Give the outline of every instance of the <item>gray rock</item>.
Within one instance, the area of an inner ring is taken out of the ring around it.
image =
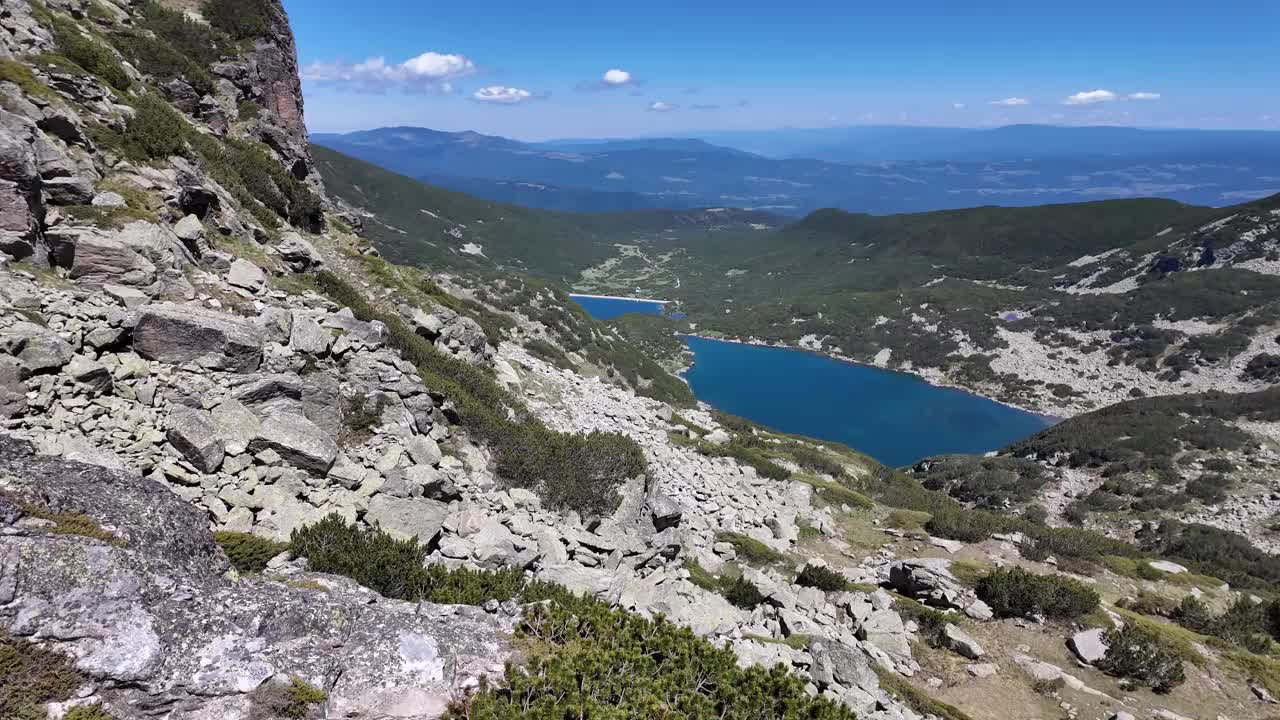
[[[26,375],[59,370],[70,361],[74,353],[72,347],[55,333],[44,327],[28,322],[18,322],[0,330],[0,352],[16,357]]]
[[[414,462],[420,465],[434,466],[439,464],[443,455],[438,443],[429,437],[420,435],[411,438],[406,444],[406,448]]]
[[[1093,665],[1104,658],[1108,647],[1104,640],[1104,630],[1096,628],[1076,632],[1069,640],[1068,644],[1073,653],[1085,664]]]
[[[128,309],[135,309],[150,302],[150,297],[145,293],[134,288],[111,283],[106,283],[101,286],[104,293]]]
[[[250,444],[249,450],[254,453],[269,449],[274,451],[289,464],[321,476],[325,475],[336,460],[338,449],[333,439],[305,417],[289,413],[277,413],[265,417],[256,437]]]
[[[971,660],[977,660],[984,656],[985,652],[978,642],[954,624],[947,623],[943,631],[943,641],[949,649]]]
[[[17,417],[23,414],[27,408],[26,389],[22,381],[23,370],[16,359],[6,356],[0,356],[0,419]]]
[[[241,403],[233,398],[228,398],[212,409],[212,420],[228,454],[237,455],[247,452],[252,441],[257,438],[261,427],[261,421],[256,415]]]
[[[117,236],[109,235],[93,229],[59,229],[45,233],[56,265],[70,268],[70,277],[86,285],[104,285],[108,283],[132,287],[146,287],[156,282],[158,269],[153,262]]]
[[[266,286],[266,275],[256,264],[238,257],[231,264],[226,277],[227,281],[230,285],[244,289],[254,293],[258,292]]]
[[[1172,574],[1180,574],[1188,572],[1186,567],[1170,561],[1164,560],[1157,560],[1147,562],[1150,567],[1165,573]]]
[[[59,177],[46,180],[42,183],[42,189],[49,204],[54,205],[86,205],[91,203],[94,196],[93,180],[83,177]]]
[[[707,434],[704,439],[705,441],[714,445],[722,445],[727,443],[732,439],[730,435],[722,429],[716,429]]]
[[[996,665],[989,663],[982,663],[978,664],[971,664],[966,666],[966,670],[968,674],[976,678],[987,678],[992,677],[998,674],[998,669]]]
[[[380,494],[371,497],[365,518],[366,522],[382,529],[395,538],[405,540],[417,536],[419,543],[428,544],[439,535],[449,511],[447,504],[427,499],[401,499]]]
[[[321,356],[327,354],[333,341],[333,335],[304,313],[294,311],[290,339],[290,348],[297,352]]]
[[[313,245],[296,232],[289,231],[282,234],[281,242],[275,247],[277,251],[288,266],[295,272],[303,272],[323,265],[323,258]]]
[[[133,346],[136,352],[145,358],[173,364],[192,363],[212,369],[221,369],[236,372],[251,372],[257,369],[262,359],[262,332],[250,322],[196,305],[159,304],[145,307],[140,313],[133,334]]]
[[[679,504],[666,495],[656,494],[649,500],[649,508],[652,521],[656,531],[660,532],[665,529],[679,525],[684,512]]]
[[[75,355],[63,371],[77,383],[82,385],[97,393],[104,391],[112,386],[112,374],[102,363],[82,355]]]
[[[126,199],[118,193],[108,191],[96,194],[93,199],[91,204],[94,206],[112,208],[121,208],[127,205]]]
[[[209,412],[179,405],[174,407],[169,416],[167,423],[167,438],[193,466],[205,473],[216,472],[224,460],[225,450],[212,416]]]
[[[283,345],[288,343],[292,332],[292,313],[284,308],[272,306],[265,308],[262,312],[253,322],[262,329],[265,341],[274,342]]]

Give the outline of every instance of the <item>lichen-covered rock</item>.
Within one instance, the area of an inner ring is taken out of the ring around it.
[[[199,470],[206,473],[216,472],[221,465],[225,456],[225,449],[213,417],[207,410],[177,406],[171,411],[168,421],[167,439]]]

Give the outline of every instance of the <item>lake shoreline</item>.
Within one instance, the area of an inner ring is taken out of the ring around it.
[[[576,293],[569,293],[570,298],[586,298],[640,302],[659,304],[664,305],[673,303],[675,301],[662,300],[646,298],[639,298],[619,296]]]
[[[907,375],[933,386],[955,390],[1013,409],[1039,416],[1049,421],[1047,428],[1068,418],[1046,412],[1042,409],[1034,407],[1027,407],[995,398],[961,385],[934,377],[912,370],[880,366],[839,354],[809,347],[789,345],[784,343],[771,343],[753,338],[747,340],[725,337],[718,337],[696,333],[677,333],[679,337],[694,337],[699,339],[762,347],[799,351],[862,367]],[[682,378],[692,365],[684,367],[679,373]]]

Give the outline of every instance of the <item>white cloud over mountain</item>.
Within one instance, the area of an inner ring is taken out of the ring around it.
[[[465,55],[440,53],[429,51],[397,64],[388,63],[384,57],[376,57],[354,64],[338,62],[314,62],[303,68],[301,75],[304,81],[344,87],[355,91],[380,93],[395,89],[410,92],[434,92],[449,93],[453,91],[452,81],[476,72],[476,64]]]
[[[494,104],[511,105],[519,104],[534,99],[534,94],[526,89],[514,87],[496,85],[484,87],[477,90],[472,94],[472,98],[479,102]]]

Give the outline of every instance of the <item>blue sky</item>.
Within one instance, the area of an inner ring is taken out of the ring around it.
[[[985,126],[1028,122],[1176,127],[1280,129],[1280,2],[1274,0],[1199,2],[1143,2],[1076,0],[864,2],[651,0],[641,3],[580,2],[423,2],[419,0],[373,0],[354,9],[350,0],[284,0],[297,36],[310,128],[321,133],[408,124],[444,130],[473,130],[523,139],[635,136],[703,130],[882,124]]]

